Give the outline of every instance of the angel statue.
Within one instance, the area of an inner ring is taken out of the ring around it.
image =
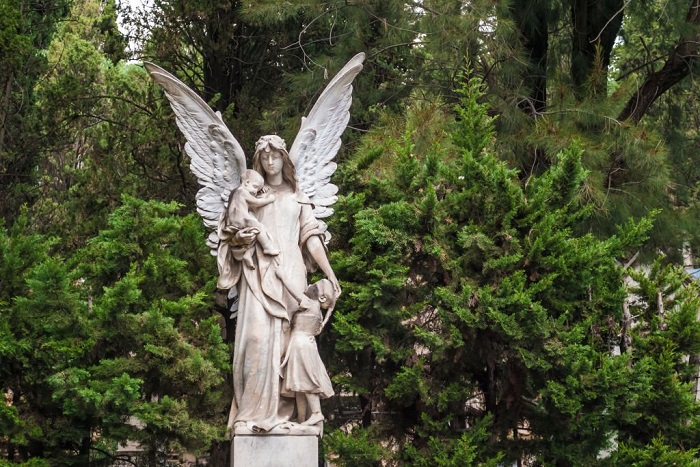
[[[206,242],[217,259],[219,274],[217,286],[221,290],[237,289],[239,300],[233,359],[234,394],[227,428],[231,435],[257,433],[307,434],[310,426],[294,423],[296,395],[283,390],[284,363],[286,363],[294,313],[308,309],[304,293],[308,290],[307,274],[319,268],[331,284],[336,298],[342,291],[326,255],[326,244],[329,236],[325,223],[319,220],[332,214],[338,188],[329,181],[337,166],[333,160],[341,144],[340,138],[347,125],[352,97],[352,81],[361,70],[364,57],[362,53],[352,58],[329,83],[306,118],[302,118],[301,127],[289,151],[283,139],[275,135],[262,136],[256,144],[251,167],[265,179],[262,188],[240,187],[250,192],[236,195],[247,167],[244,152],[221,118],[194,92],[178,79],[158,66],[146,62],[145,66],[153,79],[163,87],[174,111],[177,124],[187,140],[185,150],[191,161],[190,167],[201,186],[197,194],[197,209],[210,233]],[[305,414],[296,413],[296,420],[306,420]]]

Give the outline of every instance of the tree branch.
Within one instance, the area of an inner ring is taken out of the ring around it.
[[[696,33],[693,37],[682,37],[660,70],[650,74],[642,85],[631,97],[625,107],[619,115],[618,119],[622,121],[629,120],[635,124],[639,122],[657,99],[672,87],[689,75],[692,65],[697,59],[700,52],[700,33]],[[693,0],[686,17],[686,21],[694,25],[700,25],[700,0]]]

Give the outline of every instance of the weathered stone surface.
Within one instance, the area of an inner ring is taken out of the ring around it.
[[[363,66],[364,54],[360,53],[351,59],[328,84],[303,122],[289,151],[284,140],[276,135],[262,136],[256,144],[251,169],[247,165],[243,149],[218,113],[176,77],[156,65],[145,63],[148,72],[163,88],[176,116],[177,123],[187,140],[185,149],[191,160],[190,167],[201,186],[197,194],[197,210],[210,232],[207,242],[217,260],[219,275],[217,289],[237,291],[237,320],[233,357],[233,398],[227,428],[229,435],[247,433],[263,436],[281,431],[297,434],[322,432],[324,419],[319,400],[334,395],[332,384],[317,350],[315,338],[326,324],[341,293],[340,284],[328,260],[325,245],[330,237],[325,223],[319,220],[332,214],[338,188],[329,181],[338,166],[333,160],[341,144],[340,138],[347,125],[352,97],[352,82]],[[327,278],[309,286],[308,274],[318,270]],[[306,465],[293,462],[289,464],[272,463],[268,465]]]
[[[318,437],[314,436],[240,435],[233,437],[232,450],[232,467],[318,467]]]

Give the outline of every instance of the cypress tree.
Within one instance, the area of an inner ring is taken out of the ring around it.
[[[495,156],[493,117],[488,116],[480,80],[466,80],[454,121],[431,105],[416,103],[407,112],[406,123],[371,133],[341,177],[350,184],[331,227],[339,233],[338,244],[348,248],[332,257],[345,284],[333,327],[335,381],[345,390],[358,395],[359,411],[356,420],[337,419],[344,429],[331,434],[326,441],[331,452],[344,452],[342,463],[356,454],[364,459],[390,459],[417,464],[462,465],[528,460],[557,465],[584,465],[594,463],[615,447],[615,439],[638,439],[642,450],[651,448],[655,434],[644,440],[621,429],[637,424],[640,416],[657,417],[653,403],[639,403],[654,394],[653,385],[639,386],[654,373],[675,391],[684,410],[665,421],[680,430],[680,419],[693,425],[695,405],[687,386],[674,381],[680,370],[677,355],[653,369],[633,352],[614,352],[620,339],[623,305],[626,295],[620,262],[645,240],[652,222],[646,218],[619,226],[616,234],[600,239],[579,229],[593,211],[585,202],[583,150],[575,144],[559,153],[546,171],[523,180]],[[680,436],[690,446],[692,428]],[[691,315],[696,309],[692,301],[685,304]],[[689,455],[674,443],[681,457]],[[350,441],[359,436],[367,442]]]

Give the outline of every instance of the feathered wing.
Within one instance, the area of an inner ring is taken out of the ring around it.
[[[225,211],[231,191],[240,185],[240,175],[246,168],[245,155],[240,145],[228,129],[218,113],[214,112],[199,96],[176,77],[154,64],[143,63],[153,79],[162,86],[176,116],[177,125],[187,140],[185,150],[190,159],[190,168],[201,186],[196,196],[197,210],[203,219],[205,225],[211,232],[207,240],[208,245],[215,254],[219,241],[216,231],[221,213]]]
[[[352,80],[363,69],[364,53],[360,53],[351,59],[330,82],[320,96],[307,117],[303,118],[300,130],[289,152],[290,157],[295,164],[298,186],[310,199],[314,206],[314,214],[318,219],[330,216],[333,212],[332,206],[337,200],[337,187],[329,181],[338,166],[333,160],[341,144],[341,136],[347,126],[349,119],[349,110],[352,100]]]

